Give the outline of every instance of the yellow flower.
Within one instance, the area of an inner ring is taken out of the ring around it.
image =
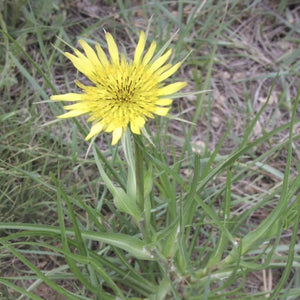
[[[73,101],[77,103],[64,107],[68,112],[58,117],[61,118],[70,118],[85,114],[89,115],[88,121],[92,122],[92,126],[86,140],[88,140],[102,131],[108,132],[112,132],[112,145],[117,143],[128,125],[134,134],[140,134],[140,129],[144,127],[145,123],[148,118],[153,118],[154,114],[164,116],[168,113],[172,100],[170,96],[177,92],[185,86],[187,82],[178,82],[164,86],[162,82],[176,72],[181,64],[180,62],[172,66],[170,63],[166,63],[172,53],[171,49],[158,58],[154,59],[153,57],[156,47],[156,41],[152,42],[147,52],[143,56],[146,40],[145,33],[142,31],[136,48],[133,61],[126,61],[125,56],[119,53],[117,46],[111,34],[106,32],[106,39],[110,58],[109,60],[99,44],[96,45],[96,52],[83,40],[79,41],[86,55],[75,49],[76,56],[66,52],[65,55],[73,64],[77,70],[85,75],[95,85],[91,86],[84,85],[78,81],[75,82],[83,90],[83,94],[71,93],[51,96],[51,100],[58,101]]]

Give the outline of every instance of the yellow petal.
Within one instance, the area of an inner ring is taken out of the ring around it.
[[[170,105],[173,101],[172,99],[166,99],[162,98],[164,99],[160,99],[155,102],[156,105],[162,106],[166,106]]]
[[[137,134],[139,135],[140,133],[140,127],[136,126],[136,124],[132,122],[130,124],[130,128],[132,132],[132,133]]]
[[[140,128],[144,127],[145,121],[142,117],[136,117],[135,119],[130,122],[130,128],[132,132],[136,134],[140,134]]]
[[[158,70],[155,71],[155,75],[159,76],[171,68],[173,66],[169,63],[167,64],[166,64],[158,69]]]
[[[91,128],[91,129],[89,133],[86,137],[85,140],[89,140],[90,139],[94,136],[98,134],[102,131],[103,127],[104,127],[102,123],[98,123],[94,124]]]
[[[90,87],[91,86],[87,86],[80,82],[80,81],[76,79],[75,78],[74,83],[83,90],[88,90]]]
[[[87,103],[83,102],[78,102],[80,103],[71,104],[73,105],[64,106],[64,109],[68,110],[72,110],[81,111],[84,113],[89,112],[90,110],[90,109]]]
[[[185,82],[178,82],[171,84],[164,87],[158,90],[158,96],[163,96],[170,95],[175,93],[187,85],[187,83]]]
[[[119,54],[117,46],[111,34],[110,33],[106,33],[106,37],[108,48],[108,49],[111,59],[112,64],[118,65],[119,63]]]
[[[89,46],[87,42],[83,40],[79,40],[79,42],[83,49],[88,59],[96,66],[100,66],[100,63],[98,58],[94,50]]]
[[[81,61],[84,66],[84,69],[87,71],[93,72],[94,68],[94,66],[91,60],[79,51],[80,50],[75,49],[74,51],[77,56],[77,58]]]
[[[122,135],[123,131],[122,127],[118,127],[120,128],[117,128],[113,131],[112,136],[112,145],[114,145],[118,142]]]
[[[155,111],[153,112],[156,114],[162,116],[166,116],[168,112],[170,109],[170,107],[156,107]]]
[[[80,72],[85,75],[90,79],[93,80],[94,78],[93,74],[94,70],[94,67],[90,61],[83,55],[79,58],[71,54],[66,52],[65,55],[73,64],[76,69]]]
[[[105,128],[105,132],[112,132],[114,129],[115,131],[116,125],[111,122],[110,123],[109,122]],[[109,121],[107,119],[109,118],[106,117],[106,121]]]
[[[127,64],[126,59],[124,53],[121,53],[121,66],[125,67]]]
[[[169,49],[164,55],[160,57],[150,66],[150,70],[154,71],[158,69],[160,67],[167,61],[170,56],[172,52],[172,49]]]
[[[134,60],[134,64],[136,64],[140,62],[141,61],[141,57],[144,50],[146,40],[145,37],[145,33],[142,31],[141,30],[139,40],[135,51]]]
[[[152,58],[156,48],[156,43],[157,42],[153,41],[150,46],[150,47],[144,57],[142,63],[144,65],[148,64],[148,63]]]
[[[82,111],[78,111],[74,110],[69,112],[68,112],[57,117],[58,118],[63,119],[76,117],[82,115],[86,113]]]
[[[96,44],[96,48],[97,54],[99,58],[99,59],[103,66],[107,66],[109,63],[109,62],[105,53],[99,44]]]
[[[181,62],[180,62],[176,64],[168,70],[160,75],[159,78],[159,82],[160,82],[166,79],[172,75],[178,70],[181,65]]]
[[[82,94],[70,93],[66,93],[68,94],[56,95],[52,95],[50,98],[51,100],[56,101],[78,101],[82,100]]]

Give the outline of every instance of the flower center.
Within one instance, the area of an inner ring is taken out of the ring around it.
[[[126,103],[131,102],[135,94],[135,90],[136,90],[133,84],[132,80],[127,77],[123,78],[122,76],[120,80],[117,79],[116,82],[117,83],[114,92],[113,100],[124,103],[125,102]]]

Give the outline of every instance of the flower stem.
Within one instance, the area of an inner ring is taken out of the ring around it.
[[[143,155],[142,150],[139,145],[138,142],[138,137],[134,135],[135,155],[135,162],[136,178],[137,198],[137,204],[142,213],[143,215],[144,213],[144,183],[143,164]]]

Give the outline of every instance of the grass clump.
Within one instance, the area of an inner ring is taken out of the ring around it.
[[[282,1],[276,6],[271,2],[230,0],[226,1],[87,1],[86,4],[58,1],[53,2],[35,1],[2,1],[1,6],[1,52],[0,161],[1,200],[0,204],[1,258],[0,296],[5,299],[104,299],[237,299],[298,299],[300,294],[299,283],[299,175],[299,49],[298,7],[293,1]],[[104,29],[118,39],[119,50],[133,58],[137,33],[148,28],[148,36],[157,41],[159,49],[169,40],[173,49],[173,61],[186,60],[175,79],[189,83],[171,109],[172,119],[156,118],[147,125],[148,139],[144,136],[137,140],[126,133],[119,145],[111,147],[108,134],[101,134],[90,146],[83,140],[90,127],[85,118],[61,122],[54,118],[64,111],[61,106],[48,100],[51,94],[76,92],[73,80],[82,78],[57,50],[70,51],[68,44],[77,48],[76,40],[83,38],[90,43],[98,43],[106,50]],[[144,192],[139,191],[144,207],[134,200],[137,193],[136,176],[144,186]],[[144,161],[134,160],[140,152]]]

